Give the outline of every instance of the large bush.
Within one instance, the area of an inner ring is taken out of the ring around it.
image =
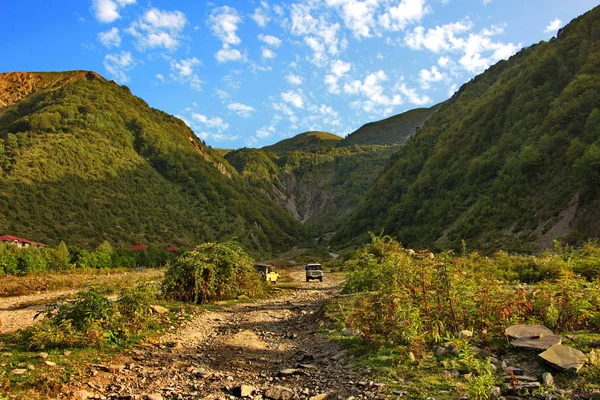
[[[193,250],[182,255],[169,265],[163,284],[163,290],[166,298],[192,303],[203,303],[218,300],[233,298],[239,295],[257,296],[263,293],[265,287],[253,267],[253,263],[249,256],[235,243],[229,242],[227,243],[206,243],[198,246]]]

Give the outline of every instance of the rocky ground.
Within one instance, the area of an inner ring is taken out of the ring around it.
[[[0,332],[4,333],[8,333],[29,327],[36,322],[35,317],[39,312],[45,310],[47,304],[51,302],[66,298],[76,292],[76,290],[65,290],[61,291],[45,292],[38,294],[23,296],[0,298]]]
[[[304,282],[304,270],[296,269],[290,275],[299,288],[276,298],[224,307],[195,316],[180,328],[165,336],[155,343],[146,343],[115,359],[109,364],[89,366],[86,377],[63,393],[63,398],[151,399],[227,399],[238,398],[261,399],[370,399],[385,398],[383,386],[369,381],[365,374],[355,368],[340,348],[317,332],[324,323],[321,310],[324,303],[338,292],[341,278],[326,274],[324,282]]]

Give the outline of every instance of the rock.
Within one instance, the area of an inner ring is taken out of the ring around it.
[[[438,346],[435,351],[435,355],[438,357],[441,357],[447,354],[448,354],[448,349],[444,346]]]
[[[360,334],[360,331],[357,330],[352,328],[343,328],[341,332],[343,336],[349,337],[354,336],[356,336]]]
[[[473,332],[468,330],[463,330],[459,332],[458,336],[462,339],[468,339],[473,337]]]
[[[541,386],[542,385],[538,382],[530,382],[526,383],[522,383],[517,385],[516,388],[517,390],[530,389],[539,389]]]
[[[542,325],[514,325],[505,329],[505,335],[513,339],[526,338],[537,338],[547,336],[556,336],[551,330],[546,327]]]
[[[277,375],[278,376],[288,376],[297,374],[301,371],[300,370],[292,368],[288,368],[286,369],[280,370]]]
[[[69,350],[65,350],[63,353],[64,356],[70,356],[72,353],[73,352]]]
[[[18,369],[13,369],[11,372],[11,374],[16,375],[22,375],[24,374],[29,370],[24,368],[20,368]]]
[[[158,314],[164,314],[169,312],[170,311],[166,308],[159,305],[151,305],[149,306],[151,310]]]
[[[578,372],[583,366],[586,360],[585,354],[576,349],[558,344],[556,344],[539,355],[540,358],[552,366],[564,372]]]
[[[544,336],[537,338],[521,338],[511,341],[511,345],[518,348],[529,350],[536,350],[540,351],[545,350],[554,345],[562,343],[562,338],[558,336]]]
[[[547,372],[546,372],[542,374],[542,382],[544,386],[549,387],[553,386],[554,384],[554,379],[551,373]]]
[[[341,351],[331,357],[332,360],[334,361],[338,361],[342,359],[345,355],[346,354],[342,351]]]
[[[57,364],[55,362],[49,361],[45,361],[45,365],[49,366],[50,367],[55,367]]]
[[[48,353],[42,352],[38,354],[38,358],[44,359],[48,358]]]
[[[3,355],[1,356],[6,357],[12,357],[13,355],[13,353],[7,352],[1,354]]]
[[[264,397],[268,399],[275,400],[290,400],[294,398],[294,393],[291,389],[281,386],[275,386],[268,389],[264,392]]]
[[[238,295],[237,298],[239,300],[248,300],[250,299],[249,296],[245,295],[241,294],[243,295]]]
[[[196,369],[196,368],[191,371],[191,372],[194,376],[204,378],[208,377],[212,374],[211,373],[205,370],[201,369]]]
[[[116,374],[121,373],[124,368],[124,366],[123,365],[113,364],[109,364],[106,368],[106,369],[109,373]]]
[[[302,369],[317,370],[320,368],[317,365],[313,364],[298,364],[298,367]]]
[[[155,393],[147,395],[146,399],[149,400],[163,400],[163,396],[161,394],[157,393]]]
[[[513,378],[520,382],[537,382],[537,378],[531,376],[519,375],[514,375],[512,376],[506,376],[504,377],[504,381],[505,383],[509,383],[513,381]]]
[[[242,385],[238,387],[235,391],[237,396],[242,397],[249,397],[253,395],[256,391],[256,388],[252,386],[242,384]]]
[[[80,390],[75,392],[74,392],[71,397],[72,400],[87,400],[87,399],[95,397],[95,394],[84,390]]]
[[[490,394],[491,398],[497,398],[501,396],[502,392],[500,387],[496,386],[494,387],[493,387]]]
[[[409,352],[407,355],[407,362],[410,364],[414,364],[416,362],[416,358],[413,352]]]
[[[309,400],[324,400],[329,398],[330,394],[331,393],[327,392],[325,393],[310,397]]]

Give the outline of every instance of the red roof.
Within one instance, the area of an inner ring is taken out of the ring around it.
[[[0,237],[0,241],[7,242],[15,242],[27,244],[30,244],[47,247],[46,245],[39,242],[35,242],[27,239],[9,235],[3,235],[1,236]]]
[[[166,250],[169,252],[177,252],[181,249],[180,248],[175,246],[170,245],[166,247]]]
[[[140,251],[148,248],[148,246],[140,243],[138,243],[129,247],[129,250],[134,251]]]

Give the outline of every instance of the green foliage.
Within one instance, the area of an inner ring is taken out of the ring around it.
[[[587,223],[585,218],[598,210],[597,191],[600,186],[600,129],[600,79],[597,73],[600,50],[597,32],[600,27],[600,8],[596,8],[569,24],[557,39],[525,48],[507,61],[501,61],[460,88],[391,159],[389,164],[350,218],[345,221],[331,243],[342,246],[369,239],[364,234],[369,231],[383,232],[396,237],[408,246],[460,249],[460,240],[465,240],[473,247],[491,252],[502,248],[514,252],[529,252],[538,249],[538,238],[557,222],[560,214],[579,193],[579,207],[588,207],[586,213],[578,214],[572,224],[583,234],[597,238],[600,234],[597,224]]]
[[[311,131],[296,135],[292,138],[283,140],[273,145],[264,147],[262,148],[263,150],[280,154],[292,151],[310,151],[321,148],[334,147],[343,139],[336,135],[327,132],[315,131]]]
[[[234,298],[239,295],[247,295],[253,297],[264,293],[264,284],[260,279],[253,267],[253,262],[240,246],[232,242],[226,243],[206,243],[198,246],[191,251],[183,254],[168,266],[163,283],[163,291],[166,298],[196,304]]]
[[[64,77],[47,74],[35,74],[43,81],[59,82],[40,85],[40,91],[17,103],[0,116],[0,191],[4,194],[0,200],[0,214],[11,217],[0,220],[0,231],[10,232],[51,244],[63,240],[70,244],[89,248],[105,241],[122,246],[137,242],[185,246],[211,240],[225,240],[238,236],[245,248],[264,253],[290,246],[304,231],[287,212],[276,205],[257,189],[248,185],[222,157],[199,140],[181,120],[150,107],[126,88],[98,77],[91,79],[87,76],[94,73],[63,73]],[[86,255],[89,266],[108,265],[107,252],[101,251]]]

